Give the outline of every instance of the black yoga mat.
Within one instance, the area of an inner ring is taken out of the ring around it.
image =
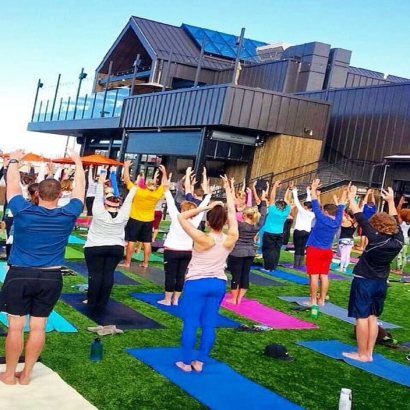
[[[115,270],[114,275],[114,283],[117,285],[139,285],[141,284],[137,281],[125,275],[120,271],[119,270]],[[73,270],[81,275],[85,277],[88,277],[88,273],[87,269],[86,264],[85,262],[77,261],[78,262],[69,261],[65,261],[65,266]]]
[[[101,310],[93,309],[82,302],[85,298],[84,293],[64,293],[59,297],[62,301],[70,305],[78,311],[99,325],[105,326],[108,325],[115,325],[121,329],[155,329],[164,328],[164,326],[121,303],[111,298],[105,309]]]
[[[155,267],[150,266],[146,268],[142,267],[137,263],[131,263],[131,266],[128,268],[122,268],[130,271],[136,274],[142,278],[146,279],[158,285],[163,286],[164,286],[165,280],[165,274],[163,270]]]

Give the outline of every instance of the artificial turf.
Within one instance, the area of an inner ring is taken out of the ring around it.
[[[406,387],[380,378],[342,362],[318,354],[293,342],[305,340],[327,340],[336,339],[354,346],[353,326],[340,320],[321,314],[318,319],[310,319],[309,312],[295,312],[289,309],[289,304],[276,296],[308,295],[308,286],[289,283],[285,286],[259,286],[252,284],[246,296],[257,300],[266,305],[308,321],[313,321],[319,325],[319,329],[301,330],[274,330],[266,332],[239,332],[231,328],[218,328],[216,343],[211,353],[214,358],[227,364],[243,375],[309,410],[337,409],[340,390],[344,387],[352,389],[354,410],[377,409],[401,410],[407,408],[410,398],[410,390]],[[113,290],[112,297],[164,325],[165,329],[145,330],[125,330],[124,334],[103,336],[104,356],[103,361],[93,362],[88,359],[90,344],[96,335],[85,329],[95,324],[60,300],[55,309],[80,330],[74,334],[52,332],[48,334],[45,348],[42,354],[42,361],[100,410],[150,410],[205,409],[206,407],[165,378],[125,352],[126,348],[165,346],[179,346],[182,321],[154,307],[129,296],[130,292],[161,292],[163,288],[139,277],[140,285],[116,285]],[[383,318],[403,327],[392,330],[393,336],[401,342],[410,341],[410,285],[393,282],[389,288]],[[350,281],[334,281],[330,285],[330,296],[332,303],[347,308]],[[292,363],[266,357],[262,354],[265,344],[280,343],[286,346],[290,354],[296,358]],[[406,364],[406,352],[394,350],[381,346],[376,346],[376,351],[395,361]],[[64,292],[71,292],[73,284],[84,283],[84,278],[80,275],[64,277]],[[239,317],[234,313],[221,308],[223,314],[249,326],[255,323]],[[293,253],[282,251],[280,260],[288,262],[293,259]],[[4,345],[0,344],[0,354],[4,356]],[[81,245],[72,245],[76,250],[81,250]],[[129,271],[123,270],[129,277],[134,276]],[[161,267],[159,263],[152,264]]]

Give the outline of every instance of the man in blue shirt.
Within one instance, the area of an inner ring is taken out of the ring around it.
[[[335,197],[336,204],[325,204],[321,210],[317,195],[317,190],[320,184],[320,179],[315,179],[311,185],[312,209],[315,215],[315,224],[310,234],[307,242],[306,257],[306,266],[309,277],[310,293],[311,299],[308,305],[324,305],[329,286],[328,273],[333,254],[332,249],[332,244],[334,236],[341,225],[344,207],[346,203],[346,192],[345,190],[340,201]],[[320,295],[317,299],[317,293],[319,286],[319,278],[320,280]]]
[[[58,300],[62,289],[61,267],[63,263],[65,248],[77,217],[81,214],[83,208],[85,188],[84,170],[79,155],[73,150],[69,150],[70,155],[76,166],[74,185],[70,202],[61,208],[56,206],[61,193],[61,183],[54,179],[47,179],[39,182],[39,204],[35,205],[23,198],[20,185],[19,162],[24,154],[22,150],[11,152],[7,176],[7,200],[14,217],[14,233],[13,244],[8,262],[10,266],[1,291],[0,300],[0,310],[7,313],[9,328],[5,343],[6,370],[0,374],[0,381],[8,385],[16,384],[16,376],[22,385],[28,384],[32,370],[44,346],[46,321]],[[25,363],[22,371],[16,374],[16,369],[23,347],[25,351]],[[29,333],[25,347],[23,334],[26,318],[29,314]]]
[[[363,215],[366,220],[369,220],[377,211],[377,207],[375,203],[375,198],[374,193],[372,189],[368,189],[365,196],[364,197],[362,203],[362,209]],[[363,251],[366,246],[368,241],[367,237],[363,234],[362,233],[362,229],[359,225],[360,240],[360,244],[356,248],[357,250],[361,250]]]

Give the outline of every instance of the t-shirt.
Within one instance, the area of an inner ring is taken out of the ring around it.
[[[163,186],[159,186],[155,191],[152,191],[147,188],[138,188],[138,189],[133,199],[130,215],[130,217],[137,221],[148,222],[153,221],[155,216],[155,208],[156,204],[164,195],[164,190]],[[130,182],[126,185],[129,190],[133,188],[134,184]]]
[[[371,206],[366,203],[363,207],[363,211],[364,217],[368,220],[377,212],[377,208],[376,205],[373,205]]]
[[[404,239],[402,230],[400,228],[397,234],[390,235],[379,232],[370,225],[365,217],[363,212],[355,213],[355,217],[362,229],[362,234],[368,238],[368,243],[356,265],[353,270],[353,274],[369,279],[382,280],[387,280],[390,270],[390,264],[400,251],[403,245]]]
[[[285,222],[288,217],[290,210],[290,206],[288,203],[283,210],[277,208],[275,204],[268,206],[268,212],[265,221],[264,228],[264,232],[275,234],[282,234]]]
[[[81,214],[83,207],[83,202],[76,198],[72,199],[66,206],[50,209],[37,205],[25,200],[22,195],[17,195],[12,197],[8,204],[14,215],[14,233],[13,244],[8,262],[12,265],[27,267],[48,267],[63,265],[65,249],[69,236],[73,229],[77,217]]]

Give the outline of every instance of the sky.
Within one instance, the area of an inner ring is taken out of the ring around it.
[[[75,97],[79,74],[83,67],[88,76],[81,87],[85,94],[91,86],[96,69],[125,26],[132,15],[178,26],[183,23],[237,35],[245,28],[245,37],[269,43],[274,43],[283,41],[295,44],[317,41],[353,51],[350,65],[399,76],[410,79],[410,8],[406,0],[345,0],[341,1],[321,0],[153,0],[146,1],[124,0],[120,2],[102,0],[67,0],[63,1],[47,0],[24,0],[12,1],[0,0],[0,150],[7,152],[21,147],[26,151],[53,157],[63,156],[67,144],[74,146],[73,138],[25,131],[32,113],[38,79],[44,84],[39,96],[53,95],[59,74],[61,74],[59,97],[71,95]]]

